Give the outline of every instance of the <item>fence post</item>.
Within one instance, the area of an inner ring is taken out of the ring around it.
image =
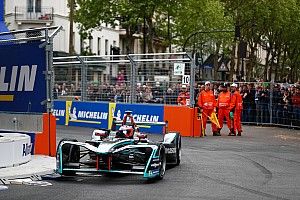
[[[54,96],[53,92],[54,84],[54,77],[53,60],[53,39],[51,36],[49,39],[49,67],[48,65],[50,72],[50,76],[49,74],[50,82],[50,92],[49,90],[50,98],[50,108],[52,111],[53,106],[53,102]]]
[[[52,87],[52,75],[53,71],[52,66],[53,60],[52,53],[51,49],[52,49],[51,41],[52,41],[50,37],[49,39],[49,32],[47,27],[45,30],[45,44],[46,58],[46,79],[46,105],[47,113],[50,113],[52,108],[53,94]]]
[[[87,90],[86,92],[87,88],[87,66],[85,65],[85,61],[79,56],[77,56],[77,58],[81,63],[81,101],[85,101],[87,98]]]
[[[136,68],[136,64],[130,55],[127,55],[128,59],[130,60],[131,66],[131,73],[130,77],[131,75],[130,79],[131,77],[130,82],[131,86],[130,87],[130,102],[131,104],[137,102],[135,101],[136,97],[135,91],[136,79],[135,81],[136,74],[135,70]]]
[[[195,93],[195,87],[194,89],[195,83],[195,72],[196,64],[195,62],[196,56],[195,52],[192,56],[187,55],[189,56],[187,57],[189,57],[191,61],[190,78],[190,107],[193,108],[195,104],[195,97],[194,99]]]
[[[270,124],[274,123],[273,122],[273,99],[274,93],[273,95],[274,86],[274,82],[273,79],[270,83],[270,103],[269,107],[270,117]]]

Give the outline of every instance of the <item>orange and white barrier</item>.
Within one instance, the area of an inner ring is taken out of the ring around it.
[[[43,116],[43,131],[41,132],[36,133],[35,138],[35,143],[34,154],[40,154],[44,155],[55,156],[56,154],[56,118],[50,113],[51,114],[44,113]]]

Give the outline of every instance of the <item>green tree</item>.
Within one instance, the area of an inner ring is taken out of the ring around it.
[[[145,27],[141,27],[147,31],[146,37],[147,36],[146,40],[148,48],[148,52],[153,52],[153,40],[156,35],[161,32],[158,29],[156,32],[156,27],[163,27],[159,24],[157,24],[163,20],[158,20],[160,15],[165,13],[162,8],[167,6],[166,1],[162,0],[120,0],[116,1],[110,0],[77,0],[79,7],[76,11],[75,17],[75,21],[80,24],[81,35],[85,35],[94,28],[101,27],[102,23],[106,23],[114,26],[118,25],[118,21],[122,28],[126,29],[126,34],[125,41],[128,51],[131,51],[133,49],[134,41],[134,35],[137,31],[141,31],[140,27],[144,24],[145,19]]]
[[[224,33],[215,33],[212,31],[219,30],[234,30],[234,26],[232,22],[232,17],[225,14],[225,9],[223,3],[218,0],[199,1],[197,0],[187,0],[182,2],[177,14],[174,18],[175,18],[175,30],[178,36],[175,41],[177,45],[184,46],[186,43],[185,50],[199,50],[214,55],[214,78],[217,78],[218,61],[218,56],[220,53],[224,54],[228,54],[234,38],[234,32]],[[195,33],[199,31],[199,34],[195,34],[193,38],[188,39],[190,35]]]

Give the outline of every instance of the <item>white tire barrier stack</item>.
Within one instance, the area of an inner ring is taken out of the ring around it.
[[[16,166],[22,164],[29,162],[31,159],[31,152],[32,146],[31,141],[29,136],[25,134],[15,133],[0,133],[0,168]]]

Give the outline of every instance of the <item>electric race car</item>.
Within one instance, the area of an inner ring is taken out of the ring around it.
[[[143,175],[143,177],[147,179],[158,180],[163,179],[166,169],[166,165],[179,165],[181,158],[181,137],[179,133],[175,132],[164,133],[163,141],[159,142],[152,142],[147,139],[147,135],[144,133],[140,133],[136,123],[134,123],[132,119],[130,125],[123,120],[119,129],[117,130],[101,129],[93,130],[92,139],[85,142],[78,142],[77,140],[69,139],[64,139],[59,142],[57,149],[57,154],[56,159],[57,167],[56,171],[61,175],[70,176],[76,175],[77,172],[86,173],[95,173],[106,174],[117,173]],[[163,122],[155,123],[151,123],[151,125],[156,125],[160,123],[160,125],[167,125]],[[139,123],[143,125],[148,123]]]

